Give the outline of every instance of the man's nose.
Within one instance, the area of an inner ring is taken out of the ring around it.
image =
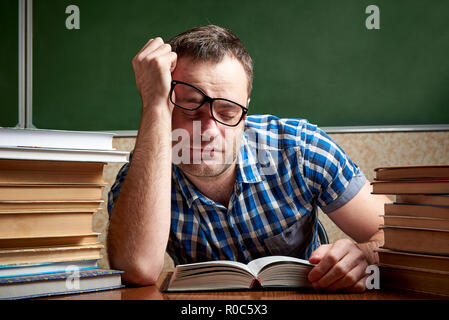
[[[206,138],[213,139],[218,136],[220,135],[220,125],[213,117],[209,108],[209,112],[203,114],[203,116],[201,120],[201,134]]]
[[[209,107],[208,112],[203,113],[201,121],[202,123],[202,131],[208,130],[210,129],[212,130],[217,129],[218,131],[219,127],[219,124],[212,116],[210,108]]]

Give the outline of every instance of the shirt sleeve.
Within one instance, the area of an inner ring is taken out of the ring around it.
[[[360,169],[340,147],[321,129],[316,126],[309,123],[304,123],[300,132],[302,143],[302,167],[305,181],[309,190],[315,196],[317,204],[326,214],[335,211],[353,198],[361,189],[366,181],[366,177]]]
[[[129,158],[129,162],[122,166],[118,173],[116,177],[116,179],[111,188],[108,194],[108,207],[107,205],[109,217],[111,217],[112,213],[112,211],[117,200],[121,188],[127,174],[132,157],[132,151]]]

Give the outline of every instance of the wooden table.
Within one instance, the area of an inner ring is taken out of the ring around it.
[[[161,292],[159,289],[169,273],[163,273],[159,279],[156,285],[140,287],[130,287],[113,290],[97,292],[79,294],[48,297],[39,299],[64,300],[422,300],[449,299],[449,297],[445,297],[427,294],[389,289],[379,290],[368,290],[363,293],[319,293],[310,288],[292,291],[272,290],[224,291],[194,292],[172,293]]]

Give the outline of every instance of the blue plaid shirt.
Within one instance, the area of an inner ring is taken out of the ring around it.
[[[172,168],[171,214],[171,225],[167,251],[176,264],[181,264],[212,260],[232,260],[247,263],[254,259],[269,255],[285,255],[308,259],[311,254],[320,244],[317,234],[317,205],[326,213],[334,211],[346,203],[356,195],[365,183],[365,177],[358,167],[328,135],[316,126],[303,119],[281,119],[268,115],[247,116],[241,148],[237,158],[237,178],[228,208],[211,200],[199,192],[175,164]],[[120,170],[109,194],[108,210],[110,215],[128,170],[129,162]]]

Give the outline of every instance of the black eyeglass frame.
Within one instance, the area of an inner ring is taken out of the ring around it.
[[[227,126],[234,127],[238,126],[248,111],[248,109],[240,104],[228,99],[222,98],[212,98],[207,95],[204,91],[188,83],[176,80],[172,80],[171,82],[170,97],[170,101],[177,107],[186,110],[193,111],[197,110],[203,106],[207,102],[209,102],[210,108],[210,112],[214,120],[222,124]],[[193,109],[185,108],[175,103],[172,98],[172,94],[174,90],[175,84],[181,84],[186,85],[202,93],[205,98],[203,102],[197,107]],[[241,116],[237,123],[233,125],[228,124],[221,121],[216,118],[212,109],[213,107],[213,102],[217,100],[226,101],[235,104],[240,107],[243,111]]]

